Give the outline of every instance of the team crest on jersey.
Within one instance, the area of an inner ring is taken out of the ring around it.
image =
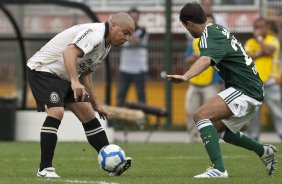
[[[85,42],[82,46],[85,50],[92,45],[88,42]]]
[[[60,98],[58,94],[59,93],[53,92],[50,94],[50,102],[53,103],[58,103],[60,100]]]

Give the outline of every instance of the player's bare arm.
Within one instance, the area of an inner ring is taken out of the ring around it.
[[[110,111],[106,109],[98,102],[95,93],[94,95],[93,86],[93,82],[91,77],[91,73],[92,72],[88,71],[84,73],[83,73],[80,78],[86,90],[89,95],[90,101],[93,109],[99,113],[100,118],[104,119],[104,120],[109,118],[109,117],[113,115],[114,114]]]
[[[249,52],[250,57],[254,60],[255,60],[260,57],[265,56],[271,56],[275,51],[275,46],[268,44],[267,44],[262,41],[258,43],[260,43],[261,51],[259,52],[255,52],[254,54],[250,54]]]
[[[275,51],[275,46],[270,44],[266,44],[264,41],[264,38],[260,30],[255,30],[254,35],[257,41],[260,45],[261,49],[261,51],[257,53],[255,53],[253,57],[251,56],[254,60],[255,59],[258,57],[263,56],[268,56],[272,55]]]
[[[87,91],[86,91],[84,86],[79,82],[77,71],[77,57],[82,57],[83,55],[83,51],[76,46],[74,45],[69,45],[64,51],[63,55],[64,59],[64,62],[66,70],[71,82],[71,86],[73,91],[74,91],[74,97],[77,102],[79,96],[80,97],[82,98],[83,101],[85,99],[86,95],[88,95]]]
[[[205,56],[201,56],[195,63],[185,74],[181,75],[167,75],[166,77],[173,82],[177,83],[184,82],[185,82],[190,79],[196,76],[204,71],[209,67],[211,63],[211,59],[209,57]]]
[[[270,44],[265,44],[264,42],[260,42],[261,49],[262,55],[268,56],[272,55],[275,51],[275,46],[274,46]]]
[[[188,66],[189,69],[200,57],[200,54],[198,53],[193,52],[193,54],[185,59],[185,62]]]

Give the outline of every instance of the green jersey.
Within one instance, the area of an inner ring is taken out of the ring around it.
[[[219,25],[215,24],[208,24],[205,29],[200,39],[199,45],[201,56],[207,56],[211,58],[214,69],[217,70],[220,75],[225,82],[225,88],[232,87],[244,93],[244,94],[253,98],[259,101],[263,101],[264,95],[263,88],[263,84],[259,76],[253,61],[251,57],[249,57],[240,42],[225,28]]]

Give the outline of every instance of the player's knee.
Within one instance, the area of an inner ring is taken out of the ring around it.
[[[197,110],[193,113],[193,119],[195,123],[196,123],[201,120],[203,119],[207,119],[206,115],[205,115],[204,111],[203,111],[199,109]]]
[[[64,108],[62,107],[54,107],[46,109],[46,111],[48,115],[49,116],[53,117],[59,120],[62,120],[64,115]]]
[[[79,111],[81,112],[76,114],[81,122],[84,123],[88,122],[94,119],[95,119],[96,115],[95,117],[95,112],[92,108],[92,107],[90,108],[86,108],[82,111]]]
[[[90,121],[96,118],[95,115],[95,111],[94,111],[91,113],[85,114],[85,116],[83,116],[81,121],[83,122],[81,123],[85,123]]]

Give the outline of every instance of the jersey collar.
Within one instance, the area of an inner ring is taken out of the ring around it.
[[[105,29],[104,38],[106,39],[109,33],[109,23],[107,22],[105,22]]]
[[[107,46],[106,42],[106,39],[109,34],[109,23],[107,22],[105,22],[105,30],[104,35],[105,43],[105,47],[109,47],[110,45],[109,43]]]
[[[207,27],[212,25],[212,23],[209,23],[205,26]]]

